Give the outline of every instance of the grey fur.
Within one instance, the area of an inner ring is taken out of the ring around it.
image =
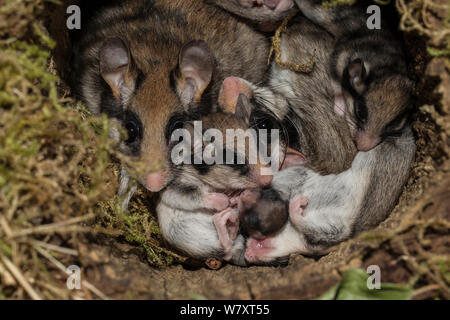
[[[165,240],[170,244],[190,256],[202,260],[214,257],[220,259],[224,257],[224,251],[219,239],[213,220],[213,215],[203,212],[189,212],[182,210],[174,209],[162,202],[157,207],[159,224]],[[237,265],[245,265],[246,263],[243,258],[245,250],[245,240],[241,234],[233,241],[232,256],[229,261]]]
[[[415,150],[415,142],[410,128],[406,128],[401,137],[386,140],[369,152],[360,152],[354,160],[351,168],[339,174],[322,176],[305,167],[292,167],[278,173],[274,178],[272,185],[276,190],[290,195],[291,200],[300,194],[308,198],[308,204],[305,209],[298,225],[289,222],[283,230],[276,236],[268,241],[274,249],[265,255],[258,257],[259,261],[253,262],[269,262],[296,252],[304,254],[320,254],[332,246],[376,225],[385,219],[394,206],[409,176],[411,164],[414,160]],[[292,176],[296,177],[294,182]]]
[[[334,37],[335,42],[328,65],[333,79],[334,92],[337,97],[342,96],[345,102],[345,115],[359,150],[368,151],[387,136],[400,132],[408,123],[408,117],[413,107],[411,96],[414,85],[412,81],[408,78],[405,55],[401,42],[388,25],[385,10],[381,16],[381,29],[370,30],[367,26],[368,15],[366,13],[367,6],[364,2],[349,6],[344,5],[331,8],[323,8],[321,0],[296,0],[297,4],[305,16],[318,25],[322,27]],[[352,64],[356,61],[362,62],[362,73],[356,78],[349,76]],[[355,108],[364,109],[362,121]],[[354,84],[350,79],[356,79]]]
[[[304,73],[296,72],[280,67],[274,61],[272,65],[268,85],[276,94],[282,96],[287,100],[291,113],[286,114],[282,119],[290,121],[294,126],[298,136],[299,144],[297,148],[307,159],[311,168],[322,174],[338,173],[349,168],[356,153],[356,148],[352,140],[350,131],[345,121],[334,113],[334,94],[331,75],[328,68],[330,56],[334,43],[333,38],[321,28],[315,25],[303,16],[297,16],[281,39],[282,51],[281,60],[299,64],[306,63],[315,52],[314,67],[312,73]],[[269,100],[261,102],[269,108],[273,103]]]

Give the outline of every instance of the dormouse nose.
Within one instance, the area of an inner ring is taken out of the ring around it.
[[[369,151],[375,147],[381,142],[381,137],[377,136],[370,135],[362,131],[358,131],[356,134],[356,139],[357,149],[360,151],[365,152]]]
[[[149,191],[154,192],[158,192],[162,190],[165,186],[168,174],[168,169],[164,169],[157,172],[153,172],[148,174],[143,177],[143,183],[144,185]]]

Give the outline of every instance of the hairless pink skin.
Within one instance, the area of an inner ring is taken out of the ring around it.
[[[262,239],[250,238],[247,242],[247,246],[245,254],[245,259],[250,263],[264,262],[262,261],[266,260],[262,258],[275,249],[272,245],[272,237],[267,237]]]
[[[301,223],[303,218],[303,211],[305,207],[306,207],[308,203],[308,199],[302,196],[303,195],[298,195],[291,200],[289,204],[289,216],[291,223],[292,223],[299,228],[301,227]]]
[[[228,208],[230,206],[230,202],[229,198],[225,194],[217,193],[209,193],[205,195],[204,196],[204,200],[207,205],[212,208],[219,212],[224,210]]]
[[[233,242],[236,238],[238,234],[239,228],[239,216],[237,210],[233,208],[228,208],[218,213],[213,216],[213,221],[217,231],[219,240],[224,250],[224,260],[228,260],[232,258],[231,253]]]

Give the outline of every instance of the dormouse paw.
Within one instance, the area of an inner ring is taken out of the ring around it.
[[[289,204],[289,216],[290,220],[296,227],[300,228],[302,225],[302,221],[304,218],[303,212],[308,203],[308,199],[302,195],[298,195],[292,199]]]
[[[222,261],[216,258],[208,258],[205,262],[206,266],[211,269],[213,270],[217,270],[221,268],[222,266]]]
[[[224,250],[224,260],[228,260],[231,259],[233,242],[236,238],[238,234],[239,228],[239,216],[237,210],[232,208],[228,208],[218,213],[213,216],[213,221],[217,231],[218,235],[219,241]]]
[[[219,193],[207,193],[204,197],[204,201],[206,205],[206,206],[219,212],[224,210],[229,207],[230,203],[230,201],[227,195]]]

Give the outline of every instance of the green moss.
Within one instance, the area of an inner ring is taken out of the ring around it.
[[[381,283],[379,289],[369,289],[368,282],[373,285],[372,279],[368,281],[369,275],[364,270],[358,269],[353,269],[345,272],[338,285],[334,286],[327,292],[317,299],[322,300],[408,300],[412,298],[413,291],[410,287],[387,283]]]

